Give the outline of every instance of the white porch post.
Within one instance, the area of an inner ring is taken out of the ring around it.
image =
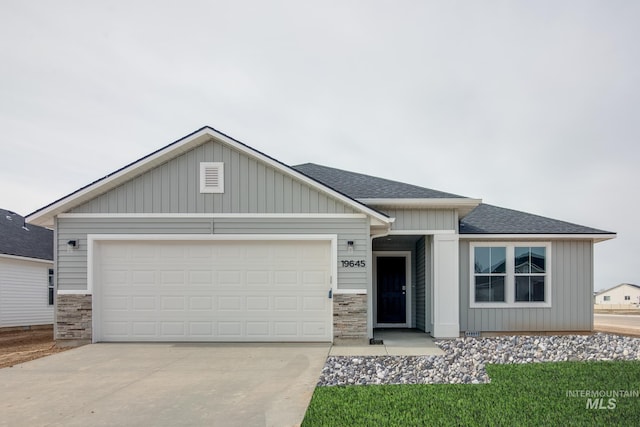
[[[455,234],[434,234],[433,239],[433,297],[432,301],[433,323],[432,335],[436,338],[455,338],[459,336],[460,329],[459,324],[459,236]]]

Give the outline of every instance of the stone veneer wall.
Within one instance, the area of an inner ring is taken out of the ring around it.
[[[333,316],[334,336],[334,340],[359,340],[368,341],[367,324],[367,294],[333,294],[334,304]]]
[[[56,340],[66,340],[91,341],[92,337],[92,295],[61,294],[57,296]]]

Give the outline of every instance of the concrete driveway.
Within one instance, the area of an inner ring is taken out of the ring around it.
[[[330,344],[93,344],[0,370],[0,426],[292,426],[301,423],[330,348]]]

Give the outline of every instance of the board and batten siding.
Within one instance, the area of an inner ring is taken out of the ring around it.
[[[186,218],[62,218],[57,219],[58,289],[79,291],[87,289],[87,234],[213,234],[217,235],[232,234],[325,234],[338,236],[338,289],[350,289],[365,290],[367,286],[367,268],[342,268],[340,260],[368,260],[369,246],[369,224],[367,218],[241,218],[196,218],[192,217]],[[67,246],[68,240],[78,240],[79,248],[70,250]],[[347,251],[347,241],[354,241],[353,253]]]
[[[457,230],[457,222],[455,210],[451,209],[402,209],[380,208],[380,211],[395,219],[395,221],[392,225],[392,230]]]
[[[219,142],[209,141],[71,210],[72,213],[340,213],[356,213],[352,207],[258,160]],[[224,162],[224,194],[200,193],[199,168],[201,162]]]
[[[485,332],[516,331],[590,331],[593,327],[593,303],[592,299],[593,281],[593,242],[585,240],[561,241],[552,241],[552,269],[551,308],[469,308],[470,288],[470,262],[469,241],[460,240],[460,331],[481,331]]]
[[[54,313],[53,306],[48,304],[48,275],[49,269],[54,267],[52,263],[30,261],[5,258],[0,258],[0,327],[9,327],[53,324]]]

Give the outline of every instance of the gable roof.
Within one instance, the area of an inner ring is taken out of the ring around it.
[[[293,168],[306,175],[373,208],[386,209],[384,208],[399,209],[405,208],[414,209],[456,209],[461,219],[481,203],[481,199],[475,199],[392,180],[310,163],[294,166]]]
[[[638,289],[640,290],[640,285],[633,284],[629,283],[622,283],[620,284],[607,289],[595,293],[596,296],[610,291],[619,287],[627,285]]]
[[[0,254],[53,261],[53,231],[45,228],[30,224],[26,224],[24,217],[6,209],[0,209]]]
[[[314,179],[297,171],[289,166],[209,126],[205,126],[196,131],[153,152],[79,189],[28,215],[27,220],[32,223],[39,225],[53,225],[53,218],[57,215],[68,211],[162,164],[171,159],[213,139],[230,146],[244,153],[260,160],[282,172],[294,177],[314,188],[330,195],[359,211],[382,223],[386,224],[392,221],[388,216],[356,200],[348,195],[329,187]]]
[[[491,205],[483,203],[477,207],[463,219],[460,222],[460,234],[565,234],[588,235],[603,235],[604,239],[615,237],[615,233],[610,232],[537,215]]]
[[[391,180],[310,163],[292,166],[296,170],[318,181],[355,199],[401,199],[466,198],[462,196],[413,185]]]

